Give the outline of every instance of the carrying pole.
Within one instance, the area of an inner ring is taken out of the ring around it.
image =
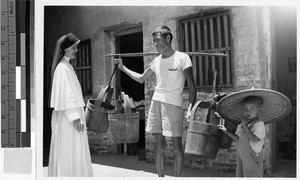
[[[149,56],[157,56],[161,54],[162,53],[156,52],[145,52],[143,53],[130,53],[114,54],[108,54],[104,56],[107,57],[115,57],[113,56],[120,57],[132,57]],[[208,53],[192,52],[183,52],[189,55],[190,56],[214,56],[227,57],[227,54],[219,53]]]

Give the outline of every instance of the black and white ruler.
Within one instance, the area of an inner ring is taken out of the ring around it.
[[[29,33],[30,29],[29,24],[29,2],[25,0],[1,0],[1,147],[30,147],[30,63],[30,49],[29,51],[30,44]]]

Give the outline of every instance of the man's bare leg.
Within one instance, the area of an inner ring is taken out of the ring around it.
[[[164,171],[165,161],[164,152],[166,144],[165,138],[162,134],[156,133],[155,132],[156,146],[156,158],[155,160],[157,173],[159,177],[164,177]]]
[[[175,176],[177,177],[181,177],[183,172],[184,160],[184,155],[182,143],[182,137],[172,137],[172,139],[174,150],[175,155],[174,166]]]

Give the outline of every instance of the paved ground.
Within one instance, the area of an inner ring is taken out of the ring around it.
[[[144,161],[138,161],[137,156],[119,155],[92,155],[93,171],[95,177],[157,177],[154,163],[147,163]],[[183,177],[235,177],[235,173],[224,173],[217,171],[211,171],[203,169],[184,168]],[[282,159],[278,164],[280,165],[274,173],[274,177],[296,177],[296,165],[295,161],[287,160]],[[166,174],[166,177],[173,177],[173,167],[167,165],[165,170]],[[48,174],[47,173],[47,167],[44,167],[44,175]]]
[[[92,156],[93,161],[93,165],[94,171],[95,176],[109,176],[120,177],[129,176],[138,177],[136,176],[143,177],[157,177],[156,171],[154,163],[148,163],[144,161],[138,161],[136,156],[117,155],[111,156],[99,156]],[[185,168],[184,169],[183,177],[234,177],[235,173],[223,173],[216,171],[211,171],[199,169]],[[173,177],[174,175],[173,166],[167,165],[165,170],[166,174],[166,177]],[[96,170],[99,169],[99,171]]]

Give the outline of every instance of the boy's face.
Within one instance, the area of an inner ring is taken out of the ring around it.
[[[157,34],[153,36],[153,41],[154,45],[156,48],[158,52],[163,52],[167,47],[167,39],[162,36],[161,37],[161,33],[157,33]]]
[[[246,102],[244,105],[244,114],[246,118],[248,121],[254,119],[252,118],[256,118],[257,117],[260,110],[261,109],[258,103],[254,102]]]

